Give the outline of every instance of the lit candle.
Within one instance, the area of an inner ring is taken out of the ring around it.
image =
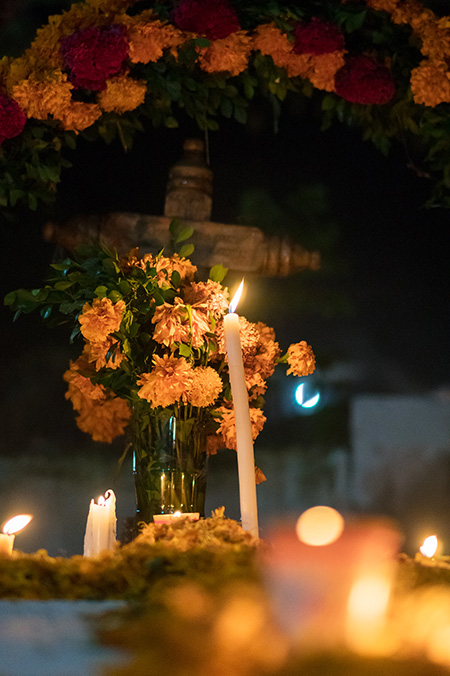
[[[250,532],[254,537],[258,537],[258,525],[255,472],[254,454],[252,433],[248,397],[243,364],[239,328],[239,318],[235,311],[243,288],[243,280],[229,306],[229,312],[224,318],[224,329],[235,418],[240,499],[241,520],[243,529]]]
[[[90,505],[84,541],[84,556],[95,556],[104,551],[113,549],[116,541],[116,498],[113,490],[107,490],[104,496],[100,496],[97,505],[92,498]]]
[[[12,553],[16,533],[24,528],[30,522],[33,517],[30,515],[17,515],[5,523],[3,527],[3,531],[0,535],[0,554],[9,555]]]
[[[186,518],[190,521],[198,521],[200,517],[200,513],[183,513],[179,511],[175,511],[174,513],[166,514],[161,514],[153,515],[153,520],[155,524],[169,523],[181,517]]]
[[[439,567],[441,568],[450,569],[450,557],[445,556],[435,556],[439,545],[439,541],[436,535],[433,535],[426,537],[423,543],[419,548],[419,552],[416,553],[415,558],[416,562],[429,567]]]

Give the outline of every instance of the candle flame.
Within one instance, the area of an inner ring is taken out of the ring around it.
[[[32,515],[26,514],[18,515],[12,518],[5,523],[3,527],[3,533],[9,535],[13,534],[25,528],[32,519]]]
[[[438,539],[436,535],[433,535],[426,537],[423,543],[419,548],[422,555],[428,558],[432,558],[436,552],[438,545]]]
[[[99,496],[97,504],[100,505],[105,505],[105,498],[102,494],[102,496]]]
[[[229,307],[229,311],[230,313],[234,313],[235,312],[243,291],[244,282],[243,278],[237,290],[230,303]]]
[[[177,518],[182,516],[182,515],[181,511],[175,511],[173,514],[174,517],[178,517]]]
[[[344,519],[338,511],[330,507],[324,506],[315,506],[305,511],[299,518],[296,525],[296,534],[300,541],[311,546],[324,546],[336,541],[342,534],[344,527]]]

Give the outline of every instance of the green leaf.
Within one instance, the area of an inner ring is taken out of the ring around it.
[[[194,232],[194,228],[191,226],[187,226],[180,230],[179,232],[176,236],[175,241],[175,243],[179,243],[188,239],[192,236]]]
[[[184,343],[180,343],[179,346],[179,352],[180,356],[183,356],[188,358],[191,356],[191,352],[192,352],[190,347]]]
[[[102,285],[98,285],[94,291],[95,295],[99,298],[103,298],[107,296],[107,294],[108,290],[106,286]]]
[[[68,280],[66,281],[60,281],[55,283],[54,288],[57,290],[65,290],[70,287],[73,286],[73,281]]]
[[[16,299],[16,292],[14,291],[10,292],[4,297],[4,305],[9,306],[9,305],[13,305]]]
[[[121,293],[115,290],[109,292],[108,297],[113,303],[116,303],[123,298]]]
[[[181,277],[180,273],[176,270],[175,269],[172,273],[171,278],[171,282],[174,287],[177,288],[179,287],[181,279]]]
[[[187,258],[193,253],[194,249],[195,248],[193,244],[187,244],[182,247],[181,248],[179,252],[180,257],[184,257]]]
[[[213,266],[210,270],[209,274],[209,278],[213,281],[220,283],[221,283],[227,274],[229,268],[225,268],[222,264],[218,264]]]

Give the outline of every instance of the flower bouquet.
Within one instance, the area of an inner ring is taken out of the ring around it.
[[[228,289],[222,285],[227,270],[219,265],[212,268],[206,281],[196,280],[197,267],[184,255],[189,244],[171,256],[146,254],[140,257],[136,248],[123,257],[104,248],[82,245],[72,257],[51,265],[51,272],[44,287],[30,291],[22,289],[8,293],[4,303],[18,314],[39,309],[44,320],[51,324],[66,322],[73,326],[71,340],[81,337],[84,349],[63,375],[68,387],[66,395],[76,412],[76,424],[96,441],[109,442],[128,431],[129,441],[126,450],[132,449],[139,519],[149,522],[155,513],[170,513],[176,510],[203,513],[206,484],[206,458],[222,447],[236,449],[236,435],[223,323],[229,304]],[[258,435],[266,419],[262,409],[267,382],[277,364],[288,362],[288,372],[302,377],[313,372],[315,364],[313,352],[305,341],[292,345],[283,357],[272,328],[260,323],[251,323],[241,315],[239,319],[243,361],[248,392],[253,439]],[[178,232],[177,239],[182,242],[187,236],[187,229]],[[256,470],[257,482],[265,478],[260,470]]]

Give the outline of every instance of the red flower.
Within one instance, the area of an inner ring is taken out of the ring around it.
[[[336,24],[324,21],[314,17],[309,23],[304,22],[298,23],[294,30],[294,42],[293,51],[297,54],[310,54],[319,55],[329,53],[340,50],[344,48],[345,40],[344,36],[341,32]]]
[[[107,28],[91,27],[76,32],[64,38],[61,42],[61,53],[69,72],[69,79],[76,88],[83,88],[97,91],[105,88],[106,79],[110,76],[118,73],[128,53],[128,44],[125,25],[113,24]]]
[[[359,55],[357,56],[351,56],[346,58],[346,64],[335,74],[335,92],[340,96],[350,102],[364,104],[381,104],[386,103],[391,100],[395,92],[395,82],[391,72],[388,68],[380,64],[368,55]]]
[[[21,109],[16,101],[4,94],[0,92],[0,145],[6,139],[13,138],[21,133],[26,123],[26,116]]]
[[[181,0],[172,12],[172,20],[175,26],[181,30],[185,31],[198,33],[211,40],[224,38],[240,29],[238,18],[234,8],[225,0]]]

